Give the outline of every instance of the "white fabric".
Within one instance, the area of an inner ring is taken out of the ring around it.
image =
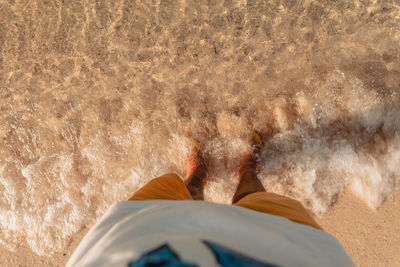
[[[180,256],[182,260],[202,266],[220,266],[208,247],[200,240],[207,240],[223,246],[265,263],[274,264],[282,266],[354,266],[352,262],[339,242],[333,237],[325,232],[301,224],[295,223],[283,217],[271,215],[236,206],[219,204],[201,201],[176,201],[152,200],[150,201],[128,201],[114,204],[103,217],[89,232],[84,238],[68,262],[66,266],[127,266],[131,262],[137,260],[145,253],[166,243]]]

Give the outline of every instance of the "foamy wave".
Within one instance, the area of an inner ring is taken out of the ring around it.
[[[294,136],[299,137],[300,147],[282,149],[282,143],[288,142],[284,135],[273,138],[269,147],[264,151],[265,159],[261,176],[265,187],[277,192],[299,199],[316,213],[324,212],[336,201],[339,193],[347,186],[373,209],[378,208],[399,181],[400,173],[393,166],[399,162],[400,140],[397,135],[387,141],[391,149],[382,153],[372,153],[359,147],[355,147],[348,141],[340,138],[326,142],[322,136],[315,138],[297,132]],[[271,147],[272,153],[267,149]],[[289,140],[294,140],[292,135]]]

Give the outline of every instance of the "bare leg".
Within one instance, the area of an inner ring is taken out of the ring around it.
[[[232,199],[232,203],[235,203],[241,199],[249,194],[257,192],[264,192],[266,191],[262,184],[257,177],[257,163],[261,148],[261,144],[253,137],[252,141],[252,149],[249,153],[245,154],[241,162],[239,170],[239,175],[240,181],[236,191]]]
[[[200,150],[196,148],[192,154],[189,157],[187,161],[187,168],[186,172],[187,180],[186,178],[185,183],[191,195],[194,200],[202,200],[204,199],[203,195],[203,191],[206,179],[206,166]]]

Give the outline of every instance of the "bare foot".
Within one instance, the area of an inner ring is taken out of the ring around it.
[[[256,192],[265,192],[265,189],[262,184],[257,177],[257,163],[259,162],[261,149],[263,145],[261,138],[257,133],[254,133],[250,139],[251,147],[250,151],[245,154],[242,159],[240,164],[239,171],[239,175],[240,181],[231,203],[235,203],[241,199],[249,194]]]
[[[188,157],[186,161],[186,168],[185,173],[187,178],[185,182],[188,189],[194,200],[204,200],[203,193],[204,186],[206,183],[206,173],[207,169],[199,146],[195,140],[195,146],[192,152]]]

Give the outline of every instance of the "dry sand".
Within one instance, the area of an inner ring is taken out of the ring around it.
[[[361,201],[350,192],[346,192],[340,197],[338,202],[329,212],[317,220],[325,230],[337,238],[345,248],[349,255],[357,266],[399,266],[400,260],[400,254],[398,253],[400,246],[400,192],[394,192],[378,210],[374,211],[369,208]]]

